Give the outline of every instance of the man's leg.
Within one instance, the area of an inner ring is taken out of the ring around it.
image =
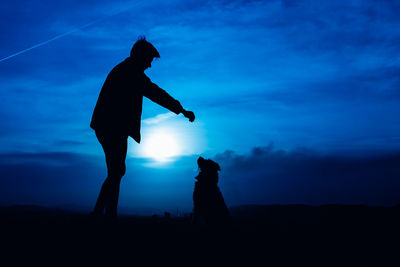
[[[110,134],[102,135],[96,132],[96,135],[103,148],[105,155],[108,173],[108,175],[102,186],[93,212],[98,215],[103,215],[105,210],[107,216],[115,217],[117,214],[117,207],[118,203],[120,182],[125,172],[125,161],[127,150],[127,136],[111,135]]]

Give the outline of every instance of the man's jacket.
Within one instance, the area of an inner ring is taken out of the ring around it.
[[[152,82],[136,64],[132,58],[128,58],[112,69],[103,85],[94,110],[90,126],[97,132],[102,133],[120,134],[130,136],[137,142],[140,143],[140,134],[142,107],[143,96],[144,96],[175,113],[179,114],[183,109],[180,103],[172,97],[165,91]]]

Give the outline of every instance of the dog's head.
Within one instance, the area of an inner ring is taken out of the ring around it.
[[[206,173],[218,173],[221,169],[218,163],[215,162],[209,159],[204,159],[203,157],[199,157],[197,161],[200,171]]]

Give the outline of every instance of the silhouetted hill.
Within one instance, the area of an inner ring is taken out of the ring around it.
[[[47,207],[35,205],[13,205],[11,206],[0,206],[0,212],[2,215],[6,214],[11,215],[19,215],[23,216],[32,215],[40,215],[47,214],[58,215],[62,215],[68,213],[75,213],[67,209],[51,207]]]
[[[6,245],[5,253],[23,253],[35,251],[37,256],[44,252],[65,257],[65,254],[98,257],[102,255],[122,255],[134,257],[151,252],[155,255],[166,254],[175,257],[191,256],[207,258],[211,255],[233,259],[247,255],[267,260],[278,255],[286,255],[288,261],[295,260],[294,255],[313,258],[328,257],[330,261],[347,256],[360,257],[364,260],[383,249],[389,254],[396,247],[388,244],[398,244],[400,217],[400,207],[373,207],[353,205],[331,205],[317,206],[295,205],[273,205],[269,206],[241,206],[230,209],[233,219],[233,227],[229,229],[209,229],[205,227],[192,225],[189,217],[141,216],[120,215],[117,222],[99,221],[93,220],[88,214],[35,206],[20,206],[0,207],[0,218],[2,233],[2,243]],[[345,263],[339,266],[350,266]]]

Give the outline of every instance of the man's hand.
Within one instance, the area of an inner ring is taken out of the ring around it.
[[[193,112],[191,111],[183,110],[182,113],[185,117],[189,119],[190,122],[193,122],[195,120],[195,116]]]

